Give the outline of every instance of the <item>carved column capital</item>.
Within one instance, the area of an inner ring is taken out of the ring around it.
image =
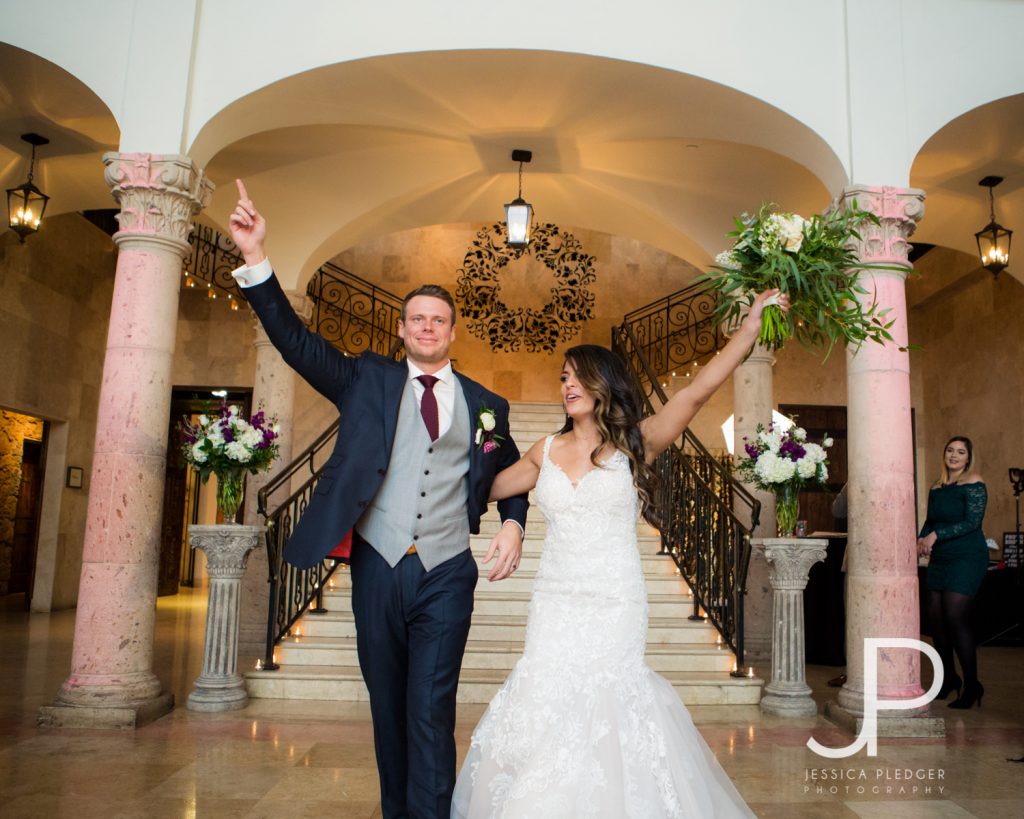
[[[119,248],[134,243],[160,243],[168,245],[183,256],[188,250],[193,216],[210,203],[214,186],[200,169],[187,156],[108,152],[103,156],[105,179],[122,211],[116,216],[120,228],[113,238]]]
[[[882,186],[850,186],[843,191],[838,206],[846,208],[856,201],[858,207],[874,214],[880,220],[878,225],[866,223],[860,228],[861,240],[852,240],[859,258],[866,263],[892,265],[903,268],[903,272],[895,271],[872,271],[877,274],[898,276],[904,278],[912,266],[908,258],[910,247],[909,238],[924,215],[925,192],[919,189]]]
[[[751,541],[756,550],[762,553],[771,566],[770,582],[774,590],[803,590],[806,586],[810,568],[816,563],[825,560],[826,554],[827,540],[806,538],[793,539],[787,538],[764,538]]]
[[[211,578],[241,578],[245,570],[248,554],[259,545],[264,528],[260,526],[246,526],[234,524],[219,524],[215,525],[193,525],[189,527],[189,535],[193,548],[201,549],[206,555],[207,563],[207,572]]]

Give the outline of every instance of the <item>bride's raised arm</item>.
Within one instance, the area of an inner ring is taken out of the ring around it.
[[[761,324],[761,316],[767,300],[779,292],[775,289],[762,292],[757,296],[748,314],[725,347],[701,370],[689,385],[674,395],[663,407],[640,423],[640,429],[644,439],[647,460],[651,461],[672,444],[682,433],[699,410],[745,358],[759,335]],[[778,303],[783,310],[788,310],[788,299],[784,294],[779,296]]]

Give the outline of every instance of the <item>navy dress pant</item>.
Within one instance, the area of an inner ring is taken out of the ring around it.
[[[352,599],[360,667],[369,692],[377,763],[380,777],[383,816],[387,819],[448,819],[457,768],[454,736],[457,685],[471,620],[478,568],[469,548],[426,573],[417,554],[404,556],[394,569],[367,543],[355,535],[351,557]]]

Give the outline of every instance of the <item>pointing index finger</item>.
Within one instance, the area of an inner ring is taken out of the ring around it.
[[[248,200],[249,198],[245,187],[241,179],[235,179],[239,194],[239,198],[242,200]]]

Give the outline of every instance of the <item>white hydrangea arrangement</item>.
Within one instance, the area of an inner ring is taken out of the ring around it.
[[[833,445],[833,439],[826,436],[820,445],[807,440],[806,430],[794,425],[783,431],[776,429],[774,424],[769,424],[767,428],[758,424],[756,440],[751,441],[745,437],[744,449],[747,457],[741,461],[737,467],[743,481],[752,484],[765,491],[777,491],[780,485],[790,483],[798,490],[808,483],[824,483],[828,476],[828,462],[826,450]]]
[[[737,322],[759,292],[776,287],[790,297],[789,313],[771,304],[764,309],[759,342],[771,349],[779,349],[791,337],[810,349],[824,349],[827,357],[837,342],[858,347],[867,339],[881,344],[891,340],[892,320],[885,320],[891,308],[879,305],[872,299],[860,299],[869,292],[857,282],[857,269],[892,269],[889,265],[861,264],[850,240],[860,238],[859,229],[866,224],[879,224],[876,215],[859,209],[855,201],[849,207],[811,216],[808,220],[794,213],[777,212],[774,205],[764,204],[756,215],[745,214],[735,219],[736,229],[727,235],[736,239],[732,248],[717,255],[710,272],[701,277],[719,295],[715,319],[726,324]]]
[[[833,439],[827,436],[819,444],[808,441],[806,431],[794,424],[783,431],[771,424],[766,428],[759,423],[754,441],[744,437],[745,458],[740,461],[736,468],[743,481],[765,491],[773,492],[776,497],[776,511],[780,534],[789,535],[793,533],[798,513],[798,497],[801,490],[809,484],[824,484],[828,477],[827,449],[833,445]]]
[[[242,480],[245,471],[255,474],[269,469],[279,453],[280,428],[276,418],[267,419],[263,411],[256,412],[248,421],[241,417],[239,406],[222,403],[217,412],[200,415],[194,425],[187,416],[179,425],[182,442],[182,451],[185,461],[198,470],[202,483],[206,483],[212,473],[218,477],[218,505],[229,519],[233,516],[242,500]]]

